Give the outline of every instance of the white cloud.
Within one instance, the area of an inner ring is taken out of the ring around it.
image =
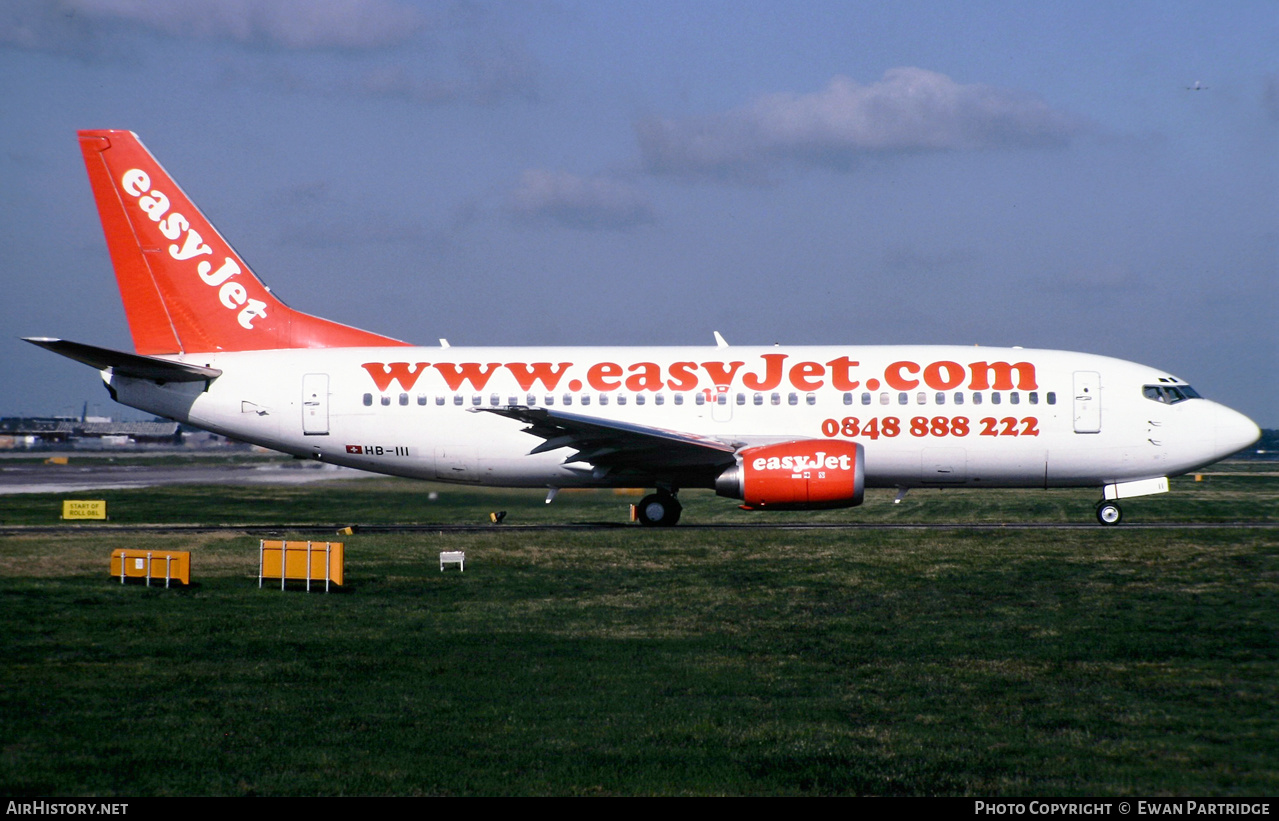
[[[644,165],[653,172],[680,176],[759,180],[783,161],[847,167],[865,155],[877,153],[1062,146],[1083,130],[1082,122],[1027,93],[978,84],[962,85],[944,75],[918,68],[898,68],[887,71],[880,81],[867,85],[836,75],[823,90],[807,94],[779,93],[762,96],[743,108],[717,115],[683,121],[650,118],[636,124]]]
[[[92,29],[85,20],[56,0],[12,0],[0,5],[0,46],[24,50],[60,53],[86,53],[92,50]]]
[[[150,2],[146,0],[8,0],[0,6],[0,44],[21,49],[93,57],[130,50],[117,41],[118,36],[139,33],[159,34],[166,37],[229,42],[269,50],[297,51],[331,49],[371,49],[406,43],[426,27],[428,21],[420,11],[397,0],[206,0],[202,2]]]
[[[625,183],[609,177],[582,177],[567,172],[531,169],[522,173],[518,187],[507,195],[506,211],[519,220],[534,222],[551,222],[581,229],[623,229],[654,221],[653,209],[643,194]]]
[[[446,2],[421,7],[395,0],[164,0],[6,0],[0,3],[0,47],[42,51],[90,60],[145,61],[151,56],[146,41],[157,38],[179,42],[200,41],[219,51],[220,77],[224,82],[301,93],[386,97],[424,105],[463,103],[486,105],[509,100],[537,99],[539,62],[526,52],[519,37],[502,36],[503,19],[482,9]],[[326,58],[334,52],[344,52],[353,59],[334,61]]]
[[[398,44],[412,37],[426,23],[419,11],[395,0],[220,0],[205,2],[153,2],[149,0],[59,0],[68,15],[80,14],[103,23],[133,24],[171,36],[228,40],[239,43],[298,50],[334,48],[361,49]]]

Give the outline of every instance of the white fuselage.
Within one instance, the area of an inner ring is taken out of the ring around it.
[[[390,475],[515,487],[609,486],[623,482],[565,462],[565,448],[529,455],[543,440],[524,432],[525,424],[475,409],[519,405],[547,408],[718,440],[741,447],[805,439],[843,439],[863,444],[868,487],[970,486],[983,487],[1103,486],[1181,474],[1217,460],[1255,441],[1258,427],[1244,416],[1203,398],[1169,402],[1147,386],[1188,388],[1184,382],[1154,368],[1106,357],[1061,351],[932,346],[730,347],[645,348],[502,348],[406,347],[280,350],[185,355],[166,358],[221,369],[222,375],[209,382],[163,384],[107,375],[119,402],[286,453]]]

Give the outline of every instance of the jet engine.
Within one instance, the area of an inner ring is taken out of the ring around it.
[[[850,507],[862,504],[865,486],[864,453],[862,445],[838,440],[800,440],[790,442],[746,448],[737,453],[737,464],[724,470],[717,478],[715,484],[717,494],[743,500],[745,509],[809,509]]]

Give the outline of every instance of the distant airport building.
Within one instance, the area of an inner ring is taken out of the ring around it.
[[[89,449],[138,445],[182,446],[183,435],[178,422],[167,420],[158,420],[143,422],[125,422],[96,417],[0,417],[0,449],[17,449],[65,446]]]

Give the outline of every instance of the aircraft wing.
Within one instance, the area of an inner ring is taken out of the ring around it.
[[[23,339],[33,344],[100,370],[109,369],[119,375],[161,382],[187,382],[211,380],[221,375],[221,370],[103,348],[61,339],[36,337]]]
[[[658,477],[685,477],[706,474],[713,475],[735,462],[734,455],[738,445],[714,438],[549,409],[514,405],[501,407],[472,409],[494,414],[526,423],[525,432],[545,440],[530,451],[531,455],[563,448],[575,451],[564,460],[564,464],[585,463],[593,467],[597,477],[623,471]]]

